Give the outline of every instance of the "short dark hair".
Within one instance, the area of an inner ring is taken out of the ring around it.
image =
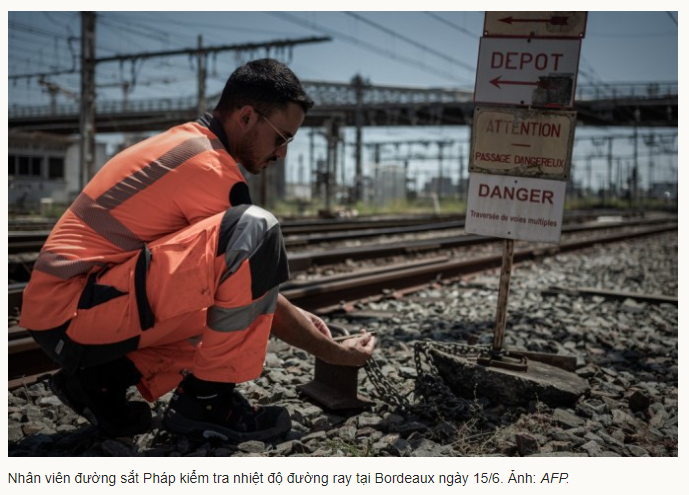
[[[285,64],[274,59],[265,58],[249,62],[238,68],[231,74],[226,83],[215,111],[222,113],[231,112],[246,105],[250,105],[263,115],[270,115],[275,109],[283,109],[291,102],[299,104],[305,113],[313,106],[314,102],[305,92],[298,78]]]

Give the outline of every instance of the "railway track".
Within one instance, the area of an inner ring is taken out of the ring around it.
[[[395,235],[413,234],[428,231],[437,231],[453,229],[460,229],[464,227],[464,215],[438,215],[434,216],[417,216],[405,218],[376,217],[353,220],[290,220],[281,223],[282,230],[286,246],[298,246]],[[15,224],[8,233],[8,254],[39,252],[53,227],[46,224]],[[583,212],[575,211],[565,213],[565,223],[572,224],[589,222],[601,217],[600,212]],[[620,218],[634,216],[633,212],[613,212],[606,215]]]
[[[282,233],[288,239],[293,238],[292,242],[296,245],[323,242],[327,240],[339,240],[352,238],[358,235],[367,236],[381,235],[398,230],[402,232],[416,232],[426,230],[463,227],[464,221],[464,215],[440,215],[436,216],[420,216],[396,218],[378,217],[354,220],[329,220],[319,219],[282,222]],[[8,233],[9,254],[39,251],[49,234],[53,225],[45,224],[16,224]],[[385,225],[386,229],[381,229],[380,225]]]
[[[432,237],[423,239],[343,248],[334,248],[323,250],[296,253],[289,255],[289,264],[290,270],[293,274],[305,271],[313,267],[319,267],[341,262],[345,260],[357,261],[364,260],[372,260],[395,256],[405,256],[414,253],[424,253],[496,242],[500,239],[471,234],[463,234],[441,237]],[[564,226],[562,230],[563,234],[570,234],[614,229],[643,227],[658,224],[659,219],[639,219],[635,220],[583,223]],[[10,284],[8,306],[10,310],[21,307],[21,297],[26,283],[19,282]],[[670,218],[670,225],[676,225],[676,219]]]
[[[285,283],[280,291],[295,304],[308,310],[321,314],[344,309],[358,300],[383,297],[395,292],[408,293],[443,279],[449,279],[499,267],[502,261],[502,255],[486,255],[467,260],[458,261],[443,257],[388,266],[318,279]],[[635,230],[611,234],[593,235],[583,239],[574,239],[548,247],[536,246],[515,251],[513,262],[517,263],[585,248],[598,244],[620,242],[639,237],[656,235],[677,230],[677,223],[668,223],[663,225],[646,226]],[[26,331],[18,327],[12,327],[9,333],[8,345],[10,387],[23,383],[31,376],[48,371],[54,367],[38,348]],[[10,308],[20,306],[23,283],[10,288]]]
[[[285,217],[281,222],[285,234],[294,235],[330,232],[361,229],[376,228],[383,224],[389,227],[399,227],[457,220],[463,220],[464,215],[451,213],[446,214],[420,214],[405,216],[378,215],[349,218],[301,218]],[[39,219],[8,219],[8,231],[13,232],[40,231],[49,232],[55,224],[55,220]],[[604,215],[611,216],[621,216],[636,215],[628,210],[606,210],[573,210],[566,212],[567,217],[578,218],[582,221],[588,221]]]

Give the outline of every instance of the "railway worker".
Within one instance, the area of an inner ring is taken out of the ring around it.
[[[337,344],[320,318],[294,306],[278,293],[278,285],[289,278],[287,259],[279,223],[271,213],[251,204],[249,191],[238,165],[256,175],[287,153],[287,148],[313,104],[291,69],[276,60],[264,59],[247,63],[230,75],[216,109],[197,121],[178,126],[118,153],[98,172],[56,224],[40,254],[24,296],[21,321],[47,354],[62,367],[49,381],[54,393],[66,404],[110,436],[132,435],[151,428],[151,407],[142,401],[127,401],[126,390],[134,384],[148,402],[176,389],[162,422],[170,431],[200,437],[218,437],[232,441],[266,439],[291,429],[290,416],[283,407],[252,407],[235,388],[235,384],[257,378],[262,370],[269,333],[332,364],[361,366],[371,357],[376,341],[369,333]]]

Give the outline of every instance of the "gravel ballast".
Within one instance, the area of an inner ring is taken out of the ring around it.
[[[327,411],[299,394],[297,386],[312,380],[314,359],[305,352],[271,340],[262,377],[240,387],[252,403],[285,405],[292,416],[292,430],[283,437],[266,442],[251,441],[236,445],[214,442],[199,442],[171,434],[159,427],[170,393],[151,405],[155,416],[153,431],[130,438],[105,438],[51,394],[44,381],[8,392],[9,456],[477,456],[678,456],[678,307],[673,304],[651,304],[632,298],[617,300],[596,296],[544,293],[551,285],[571,289],[585,287],[677,297],[678,285],[678,234],[668,234],[600,247],[515,265],[512,276],[505,343],[506,347],[567,355],[577,359],[576,375],[588,381],[591,392],[568,407],[550,407],[534,399],[520,407],[508,407],[479,396],[463,398],[469,406],[463,417],[435,416],[400,410],[379,400],[364,370],[359,371],[359,392],[372,400],[372,408],[354,415]],[[404,300],[388,299],[357,305],[354,314],[327,320],[354,330],[362,326],[376,331],[379,342],[374,357],[383,374],[402,392],[412,390],[415,376],[414,343],[428,339],[437,342],[491,342],[497,302],[499,270],[456,281],[439,283]],[[367,319],[356,317],[359,310]]]

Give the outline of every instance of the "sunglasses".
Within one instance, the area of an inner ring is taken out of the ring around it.
[[[258,111],[257,113],[263,120],[269,124],[278,135],[280,137],[276,141],[276,150],[281,149],[279,148],[285,147],[294,140],[294,136],[288,138],[283,135],[270,121],[270,120],[260,113]]]

